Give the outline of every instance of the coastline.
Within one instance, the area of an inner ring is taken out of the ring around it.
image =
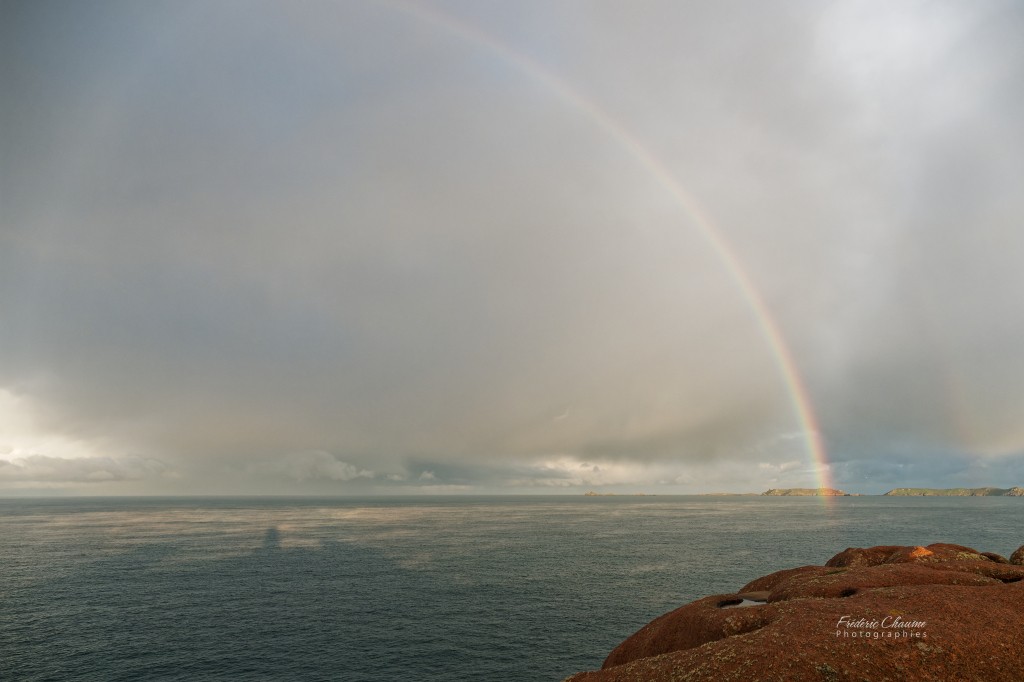
[[[706,596],[656,618],[615,647],[598,670],[571,675],[565,682],[657,682],[684,679],[694,682],[716,682],[720,680],[783,679],[800,682],[865,678],[938,680],[957,679],[1017,680],[1024,663],[1024,650],[1014,644],[1024,639],[1024,544],[1007,557],[955,544],[936,543],[925,546],[880,546],[844,549],[822,565],[787,568],[753,580],[734,592]]]

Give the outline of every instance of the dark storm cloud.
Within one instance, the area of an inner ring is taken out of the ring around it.
[[[487,6],[473,3],[411,9],[399,3],[277,5],[5,3],[3,127],[0,386],[12,397],[5,446],[21,476],[60,449],[39,450],[40,433],[92,445],[92,456],[160,461],[166,472],[121,466],[126,490],[331,491],[453,486],[487,489],[662,483],[684,490],[759,485],[769,475],[797,484],[815,482],[789,390],[748,301],[690,213],[629,149],[638,141],[698,200],[767,303],[796,359],[832,453],[834,478],[856,482],[868,472],[893,481],[892,452],[954,475],[963,457],[1011,471],[1024,450],[1021,289],[1022,91],[1021,15],[1012,4],[726,3]],[[78,461],[66,480],[91,480]]]

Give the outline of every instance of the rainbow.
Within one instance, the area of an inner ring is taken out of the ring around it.
[[[754,318],[773,357],[804,441],[807,455],[819,488],[833,488],[826,448],[808,392],[786,340],[759,291],[726,237],[714,224],[694,197],[683,188],[663,162],[632,133],[605,110],[528,55],[518,52],[476,26],[423,4],[401,0],[381,0],[381,4],[433,26],[497,55],[542,85],[568,105],[583,113],[600,129],[619,144],[644,168],[655,178],[692,220],[733,281]]]

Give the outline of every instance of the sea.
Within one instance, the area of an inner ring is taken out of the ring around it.
[[[852,497],[832,498],[660,496],[484,497],[379,498],[132,498],[0,499],[0,680],[158,680],[557,681],[577,671],[598,668],[613,646],[657,616],[704,595],[733,592],[752,579],[784,568],[821,563],[848,546],[950,542],[1007,555],[1024,542],[1024,499],[999,497],[951,498]]]

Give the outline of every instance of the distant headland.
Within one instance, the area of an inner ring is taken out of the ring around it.
[[[990,487],[982,488],[958,488],[942,489],[920,488],[896,488],[884,494],[888,496],[1005,496],[1024,497],[1024,487],[1015,487],[1006,489]]]
[[[985,487],[977,488],[951,488],[945,489],[923,488],[894,488],[881,496],[999,496],[1024,497],[1024,487],[1018,487],[1008,488]],[[832,488],[789,488],[777,489],[773,488],[761,493],[731,493],[727,492],[707,493],[700,494],[700,496],[824,496],[828,497],[849,496],[865,496],[860,493],[851,493]],[[602,493],[591,490],[583,494],[587,496],[655,496],[655,494],[639,492],[635,493]]]

